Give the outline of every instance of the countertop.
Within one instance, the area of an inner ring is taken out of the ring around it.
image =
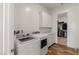
[[[36,38],[40,38],[45,37],[51,34],[54,34],[52,33],[40,33],[38,34],[33,34],[32,36]]]
[[[46,37],[45,38],[49,35],[53,35],[55,33],[41,33],[37,34],[32,34],[32,37],[36,38],[34,39],[23,42],[21,42],[18,40],[25,37],[18,38],[15,40],[16,44],[23,44],[31,42],[37,40],[42,40],[40,38]]]

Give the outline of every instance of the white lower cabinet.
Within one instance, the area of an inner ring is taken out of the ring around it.
[[[22,45],[17,47],[17,54],[20,55],[40,55],[40,41],[38,40],[32,40],[24,44],[22,44]]]
[[[55,44],[55,35],[51,34],[47,36],[48,40],[47,39],[48,47],[52,45],[54,42]]]

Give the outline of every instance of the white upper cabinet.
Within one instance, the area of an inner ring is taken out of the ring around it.
[[[44,11],[43,11],[41,12],[40,13],[40,27],[51,27],[51,22],[52,18],[51,20],[51,15]]]

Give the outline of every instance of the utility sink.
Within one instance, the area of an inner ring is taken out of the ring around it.
[[[28,41],[34,39],[33,37],[27,37],[19,39],[19,41],[23,42]]]

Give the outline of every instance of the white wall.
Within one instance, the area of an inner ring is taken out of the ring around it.
[[[71,5],[67,4],[69,5],[63,5],[65,6],[58,7],[52,10],[52,18],[53,22],[52,20],[53,24],[53,30],[52,31],[57,33],[57,15],[60,13],[64,12],[68,12],[68,20],[67,18],[68,26],[68,38],[67,36],[68,43],[67,43],[69,47],[75,48],[79,48],[78,44],[79,46],[78,41],[79,43],[79,35],[78,37],[79,33],[79,27],[77,27],[79,24],[79,15],[78,17],[79,13],[79,8],[78,10],[79,6],[75,4],[69,4]],[[56,43],[57,41],[57,35],[56,37]]]
[[[39,31],[39,18],[40,20],[39,16],[39,12],[44,8],[40,6],[41,5],[28,3],[26,4],[15,4],[15,13],[14,11],[15,17],[14,15],[15,21],[14,20],[15,26],[15,30],[19,30],[17,29],[21,30],[24,30],[25,33],[36,31]],[[26,7],[27,9],[29,6],[30,10],[31,11],[26,11]]]
[[[67,12],[63,12],[65,13],[58,14],[57,19],[59,22],[67,22],[67,16],[68,16]]]
[[[3,5],[4,4],[0,3],[0,55],[3,54]]]

